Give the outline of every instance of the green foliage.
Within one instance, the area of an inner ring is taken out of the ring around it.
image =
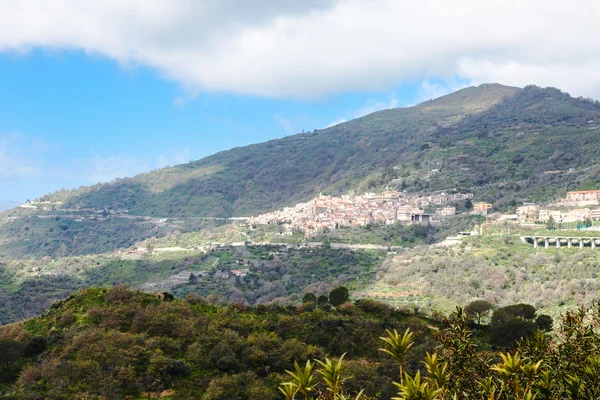
[[[342,227],[338,229],[321,231],[315,234],[310,240],[323,243],[324,246],[327,243],[372,244],[386,246],[394,246],[413,247],[417,245],[422,245],[430,243],[434,240],[438,231],[435,227],[431,226],[427,227],[416,225],[405,226],[400,224],[394,224],[390,225],[368,225],[365,227]],[[441,236],[445,232],[439,232]]]
[[[514,319],[533,320],[535,316],[536,311],[534,307],[530,305],[521,303],[500,308],[494,311],[492,318],[492,325],[502,324]]]
[[[539,327],[533,322],[520,319],[512,319],[505,322],[492,325],[490,328],[490,340],[493,345],[500,347],[507,347],[513,345],[518,340],[522,338],[531,337]]]
[[[402,313],[381,305],[377,312],[366,311],[364,307],[346,304],[329,311],[304,307],[283,307],[275,305],[248,307],[241,305],[212,306],[204,299],[192,296],[185,300],[167,301],[160,296],[150,295],[119,286],[109,289],[98,288],[86,289],[57,303],[40,316],[22,323],[0,327],[0,344],[3,338],[22,347],[16,362],[10,364],[10,375],[5,366],[0,365],[0,387],[3,393],[11,391],[18,398],[62,399],[67,398],[123,398],[127,396],[156,396],[163,391],[174,391],[173,398],[240,399],[278,400],[278,386],[287,369],[297,375],[304,386],[294,397],[301,400],[304,392],[310,396],[331,395],[327,385],[337,393],[338,399],[356,399],[361,390],[357,385],[366,382],[366,387],[359,398],[365,400],[381,392],[387,393],[381,399],[389,399],[393,389],[392,381],[396,371],[387,367],[384,358],[377,349],[378,336],[388,328],[412,326],[421,333],[415,345],[417,351],[407,352],[405,360],[411,373],[421,352],[433,350],[425,326],[436,323]],[[338,358],[346,352],[344,368]],[[295,394],[297,388],[281,386]],[[357,378],[357,383],[346,381],[350,376]],[[311,373],[305,371],[308,360]]]
[[[537,317],[535,322],[539,330],[547,332],[551,331],[553,327],[553,321],[552,317],[548,315],[542,314]]]
[[[339,287],[332,290],[329,295],[329,301],[333,306],[337,307],[345,303],[350,300],[350,295],[348,289],[344,287]]]
[[[476,351],[472,333],[468,327],[468,315],[459,307],[453,316],[446,321],[446,327],[435,334],[439,344],[434,353],[427,353],[423,364],[427,373],[424,377],[419,369],[414,375],[407,373],[400,375],[400,382],[393,383],[398,389],[398,400],[437,400],[454,399],[521,400],[546,399],[550,400],[569,399],[596,399],[600,394],[600,383],[597,376],[600,371],[600,359],[596,352],[600,343],[600,335],[594,329],[600,320],[600,305],[595,305],[590,308],[568,313],[564,316],[560,330],[552,337],[538,331],[530,338],[517,342],[513,351],[494,355]],[[388,331],[388,337],[381,338],[387,344],[400,341],[400,335]],[[399,363],[402,372],[402,359],[395,351],[390,353]]]
[[[537,228],[523,229],[511,228],[513,244],[505,244],[506,227],[502,236],[500,227],[496,228],[488,224],[483,225],[483,235],[466,238],[457,246],[441,247],[436,246],[420,247],[388,257],[375,282],[351,294],[355,297],[371,297],[396,307],[415,308],[427,313],[437,312],[450,313],[457,304],[468,304],[475,299],[494,299],[499,307],[522,302],[533,305],[540,312],[556,318],[565,311],[580,304],[589,304],[595,300],[600,286],[600,254],[598,250],[561,247],[540,250],[521,242],[518,236],[535,235]],[[593,230],[589,232],[590,237],[596,235]],[[570,231],[560,234],[571,235]]]
[[[492,304],[485,300],[475,300],[467,305],[464,310],[470,315],[477,315],[477,322],[479,326],[481,323],[481,316],[486,314],[491,310]]]
[[[466,199],[464,206],[465,209],[468,210],[472,210],[473,208],[473,204],[471,199]]]
[[[56,260],[26,261],[10,261],[0,264],[0,324],[8,323],[39,314],[53,302],[87,286],[124,284],[145,288],[150,291],[168,291],[180,299],[189,295],[206,296],[216,294],[228,301],[256,304],[278,301],[282,303],[294,302],[298,293],[306,289],[318,294],[326,293],[342,283],[353,289],[362,288],[371,281],[377,267],[381,262],[381,251],[370,251],[323,248],[306,248],[295,246],[266,245],[241,247],[219,247],[206,254],[200,250],[130,257],[126,254],[79,257],[68,257]],[[232,271],[243,270],[242,276],[235,276]],[[40,272],[32,274],[32,269]]]
[[[26,345],[17,341],[9,339],[0,340],[0,368],[5,368],[9,379],[13,378],[13,370],[14,364],[20,360],[24,353]]]
[[[305,294],[302,299],[303,303],[316,303],[317,299],[313,292],[309,292]]]

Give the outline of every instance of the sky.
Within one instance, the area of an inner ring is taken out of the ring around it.
[[[198,159],[222,150],[325,127],[383,109],[413,105],[471,85],[494,82],[521,87],[530,84],[557,87],[573,95],[600,99],[600,23],[600,2],[593,0],[554,1],[388,0],[257,0],[244,2],[229,0],[104,0],[93,2],[74,0],[2,0],[0,39],[0,201],[25,201],[62,188],[79,187]]]

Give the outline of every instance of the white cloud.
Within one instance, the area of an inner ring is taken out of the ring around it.
[[[0,51],[22,51],[38,46],[55,49],[78,49],[112,58],[127,66],[144,65],[157,69],[166,77],[180,83],[186,94],[201,91],[219,91],[275,97],[316,97],[340,92],[366,90],[389,90],[390,86],[410,81],[435,78],[442,81],[458,75],[463,81],[501,83],[521,86],[529,83],[557,86],[576,95],[600,97],[600,81],[596,78],[600,65],[600,23],[600,2],[593,0],[531,0],[527,1],[433,0],[411,1],[381,0],[344,0],[326,1],[264,0],[249,2],[229,0],[131,0],[92,2],[74,0],[22,1],[3,2],[1,17]]]

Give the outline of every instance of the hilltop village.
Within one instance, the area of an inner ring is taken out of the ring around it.
[[[262,225],[277,224],[283,227],[290,234],[295,231],[304,232],[307,237],[325,229],[335,229],[346,226],[353,227],[365,226],[369,224],[418,224],[429,225],[457,215],[456,203],[462,202],[466,205],[464,213],[486,216],[488,220],[511,221],[523,225],[546,223],[554,223],[558,224],[574,222],[588,223],[588,221],[600,219],[600,190],[568,192],[564,199],[543,206],[529,202],[517,207],[514,214],[504,214],[493,212],[493,204],[485,202],[472,202],[473,193],[439,193],[426,196],[398,191],[387,191],[380,193],[368,193],[356,196],[345,195],[340,197],[335,197],[322,194],[307,202],[248,219],[250,224]]]
[[[427,196],[397,191],[387,191],[382,193],[367,193],[363,195],[334,197],[322,194],[308,202],[299,204],[252,218],[248,222],[252,224],[278,224],[283,226],[287,232],[299,231],[304,232],[308,236],[324,229],[336,229],[344,226],[357,227],[372,224],[419,224],[428,225],[434,222],[435,217],[451,216],[456,214],[456,208],[448,204],[470,200],[474,197],[472,193],[440,193]],[[485,212],[493,206],[486,203],[476,203],[476,209]],[[435,216],[425,212],[425,208],[437,208]]]

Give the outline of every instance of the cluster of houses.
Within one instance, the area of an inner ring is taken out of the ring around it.
[[[39,210],[49,211],[55,209],[55,207],[62,205],[62,202],[58,201],[57,202],[45,201],[33,201],[27,200],[27,202],[18,206],[21,208]]]
[[[358,196],[345,195],[338,197],[321,195],[305,203],[301,203],[276,211],[250,218],[248,222],[254,225],[265,225],[276,224],[282,226],[286,233],[290,234],[295,231],[303,232],[308,236],[325,229],[335,229],[346,226],[352,227],[365,226],[369,224],[421,224],[426,225],[457,214],[457,209],[449,204],[465,201],[473,198],[473,193],[441,193],[424,196],[418,194],[395,191],[387,191],[380,193],[368,193]],[[600,190],[569,191],[565,198],[545,206],[531,203],[527,203],[517,208],[515,214],[492,214],[493,204],[485,202],[473,202],[470,214],[482,215],[494,220],[507,220],[523,224],[546,223],[551,219],[557,223],[564,223],[591,220],[600,220]],[[435,208],[435,213],[426,213],[425,208]]]
[[[503,219],[512,219],[524,224],[540,222],[545,223],[552,220],[558,223],[566,223],[600,219],[600,190],[588,190],[586,191],[572,191],[567,193],[566,197],[545,207],[535,204],[525,204],[517,208],[515,215],[508,216]]]
[[[287,232],[298,231],[304,232],[308,235],[326,228],[335,229],[344,226],[365,226],[369,224],[420,224],[429,225],[435,216],[425,213],[424,208],[432,206],[437,208],[436,216],[444,217],[456,214],[456,207],[445,206],[449,203],[464,201],[473,197],[473,193],[440,193],[422,197],[417,194],[395,191],[387,191],[382,193],[369,193],[358,196],[345,195],[340,197],[321,195],[305,203],[300,203],[292,207],[251,218],[248,222],[252,224],[275,224],[282,225]]]

